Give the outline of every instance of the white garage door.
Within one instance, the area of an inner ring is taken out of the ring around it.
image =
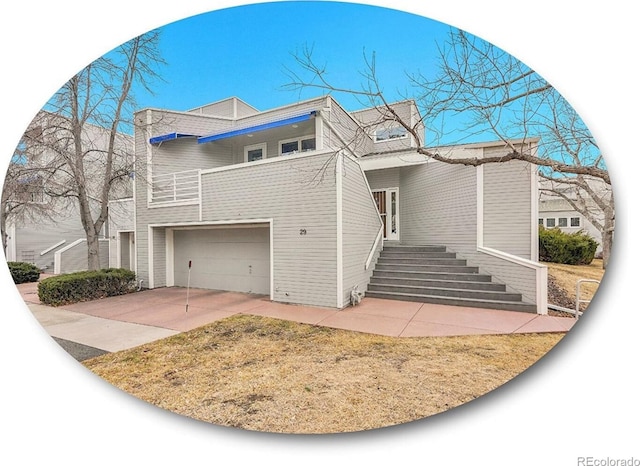
[[[268,225],[263,227],[198,229],[192,230],[174,230],[174,278],[176,286],[187,286],[189,267],[189,261],[191,261],[190,287],[197,288],[233,291],[262,294],[270,294],[270,231]]]

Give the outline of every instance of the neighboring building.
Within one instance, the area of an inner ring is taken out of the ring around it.
[[[55,155],[55,144],[64,144],[65,131],[58,130],[57,115],[41,111],[27,130],[9,170],[4,189],[14,192],[5,193],[8,211],[6,228],[7,238],[6,260],[33,263],[45,272],[58,274],[87,270],[87,256],[86,235],[80,219],[78,200],[72,196],[54,196],[47,194],[52,191],[62,191],[68,183],[68,177],[60,170],[56,171],[51,168]],[[91,180],[100,180],[103,156],[101,155],[108,143],[108,132],[96,126],[85,125],[84,141],[87,151],[85,162],[89,167],[88,188],[90,193],[99,188]],[[108,224],[105,224],[100,242],[100,259],[105,268],[109,262]],[[132,137],[120,133],[117,139],[122,152],[133,156]],[[113,188],[114,195],[131,196],[132,181]],[[11,203],[21,205],[16,209],[11,209]],[[49,141],[55,135],[56,141]],[[99,204],[95,201],[96,210]]]
[[[144,109],[135,114],[136,175],[133,204],[127,204],[136,212],[132,223],[112,228],[111,240],[120,244],[114,261],[134,261],[137,274],[147,288],[183,286],[264,294],[274,301],[342,309],[349,305],[353,292],[380,297],[546,313],[546,267],[538,263],[537,212],[538,191],[535,167],[519,161],[475,167],[441,163],[417,154],[414,140],[396,122],[379,123],[377,108],[348,113],[329,95],[266,111],[259,111],[235,97],[187,111]],[[503,142],[434,148],[454,156],[489,156],[505,150]],[[424,132],[420,116],[413,100],[395,103],[393,109]],[[522,141],[528,150],[536,151],[537,139]],[[135,261],[129,250],[135,245]]]
[[[595,254],[599,256],[602,252],[602,235],[599,229],[581,213],[574,209],[570,202],[558,194],[548,191],[551,187],[550,182],[541,179],[540,186],[538,224],[547,228],[558,228],[567,233],[573,233],[581,231],[592,237],[599,244]],[[592,199],[583,197],[581,204],[587,206],[592,218],[600,222],[604,222],[604,214],[595,204]],[[578,202],[575,187],[567,187],[555,186],[556,191],[560,190],[562,194],[575,202]],[[602,193],[606,186],[603,182],[594,179],[591,183],[596,193]]]

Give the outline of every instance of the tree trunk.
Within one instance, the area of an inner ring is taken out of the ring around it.
[[[94,231],[87,234],[88,265],[88,270],[98,270],[101,268],[100,263],[100,258],[99,235],[96,235]]]

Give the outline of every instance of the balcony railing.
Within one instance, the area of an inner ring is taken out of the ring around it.
[[[151,193],[150,204],[170,204],[189,203],[200,199],[200,170],[190,170],[175,173],[156,175],[152,177]]]

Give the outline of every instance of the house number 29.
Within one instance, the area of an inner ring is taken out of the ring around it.
[[[300,229],[300,235],[305,235],[307,234],[307,230],[305,229]]]

